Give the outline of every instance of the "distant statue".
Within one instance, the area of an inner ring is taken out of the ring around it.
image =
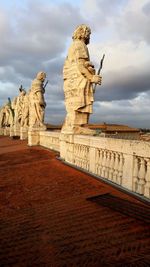
[[[5,108],[5,118],[4,125],[5,127],[9,127],[11,123],[11,111],[9,103],[6,103]]]
[[[29,94],[29,126],[32,128],[37,128],[46,129],[46,127],[44,124],[44,117],[46,104],[44,98],[45,89],[44,82],[46,77],[46,73],[44,72],[39,72],[34,80],[33,80]]]
[[[16,106],[17,101],[17,97],[13,98],[13,100],[11,101],[12,115],[12,119],[11,126],[14,126],[15,120]]]
[[[20,92],[19,95],[16,100],[15,109],[15,115],[14,122],[15,126],[19,126],[20,128],[21,122],[23,111],[23,104],[24,98],[26,94],[26,91],[23,89],[22,84],[19,89]]]
[[[88,124],[89,116],[92,112],[92,107],[94,99],[93,96],[93,84],[101,84],[101,76],[95,74],[94,65],[91,63],[87,46],[89,44],[91,31],[89,27],[83,24],[78,26],[74,32],[72,37],[73,41],[69,49],[67,57],[65,61],[63,70],[64,86],[65,104],[67,113],[66,118],[64,124],[62,128],[62,132],[86,133],[86,129],[81,126]]]
[[[5,108],[3,105],[0,110],[0,128],[3,128],[4,127],[5,115]]]
[[[29,96],[26,92],[26,95],[24,97],[22,107],[22,112],[21,123],[21,127],[28,127],[29,125]]]
[[[11,124],[12,118],[12,114],[10,106],[10,103],[8,102],[1,108],[0,113],[0,127],[9,127]]]

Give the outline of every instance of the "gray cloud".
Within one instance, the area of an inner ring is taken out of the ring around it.
[[[127,68],[125,68],[120,71],[106,73],[103,77],[103,82],[101,87],[98,86],[96,92],[95,97],[97,101],[110,101],[114,100],[131,99],[135,98],[137,95],[143,92],[150,90],[150,88],[149,69],[147,69],[147,65],[146,64],[145,68],[141,69],[133,67]]]
[[[140,128],[141,127],[146,128],[150,128],[150,119],[149,121],[150,113],[150,90],[146,92],[148,93],[144,93],[140,95],[134,99],[130,100],[113,101],[105,102],[95,102],[94,105],[94,111],[91,117],[90,118],[90,122],[100,123],[101,122],[113,123],[122,124],[127,124],[131,126]]]
[[[143,1],[143,5],[142,7],[137,10],[136,8],[126,10],[126,11],[118,20],[116,25],[121,38],[122,39],[133,40],[131,41],[138,42],[144,41],[147,42],[149,45],[150,41],[150,30],[148,26],[150,23],[150,1],[148,1],[145,5]],[[141,5],[142,3],[142,2],[140,3]]]
[[[69,4],[62,4],[61,6],[47,5],[39,1],[31,1],[26,8],[20,9],[13,11],[12,9],[11,17],[6,13],[7,20],[5,24],[2,29],[0,27],[0,33],[3,33],[1,41],[0,52],[0,65],[6,67],[11,66],[14,70],[18,76],[20,74],[26,78],[30,77],[32,80],[33,74],[44,66],[44,61],[55,59],[63,53],[65,49],[67,37],[71,35],[72,30],[75,26],[77,20],[79,23],[83,20],[78,9],[73,7]],[[13,24],[11,19],[12,15],[14,17]]]

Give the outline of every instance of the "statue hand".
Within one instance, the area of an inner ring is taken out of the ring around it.
[[[92,76],[91,82],[97,84],[101,85],[101,83],[102,77],[98,75],[93,75],[93,78]]]
[[[94,75],[95,75],[95,69],[94,68],[90,66],[91,67],[88,67],[89,72]]]

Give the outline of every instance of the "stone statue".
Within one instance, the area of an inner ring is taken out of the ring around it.
[[[11,103],[12,113],[13,117],[12,115],[13,118],[11,124],[12,128],[14,126],[15,120],[16,104],[17,102],[17,97],[13,98],[13,99]]]
[[[1,108],[0,113],[0,127],[9,127],[11,124],[12,118],[12,114],[10,106],[10,103],[8,102]]]
[[[21,127],[28,127],[29,125],[29,97],[27,93],[26,93],[23,100],[22,109],[21,125]]]
[[[5,120],[4,125],[5,127],[9,127],[11,123],[11,110],[9,104],[10,103],[6,103],[5,108]]]
[[[5,113],[5,108],[3,105],[0,110],[0,128],[4,127]]]
[[[93,83],[101,85],[101,77],[95,73],[94,65],[91,63],[87,46],[89,44],[91,31],[89,27],[83,24],[78,26],[74,32],[72,37],[73,41],[69,49],[67,57],[65,61],[63,70],[64,86],[65,104],[67,113],[65,121],[62,128],[62,132],[81,133],[87,133],[91,131],[83,127],[86,124],[88,124],[89,116],[92,112],[92,107],[94,99],[93,96]]]
[[[45,89],[44,82],[46,77],[46,73],[44,72],[39,72],[34,80],[33,80],[29,94],[29,126],[32,130],[32,128],[38,129],[46,129],[46,127],[44,124],[44,117],[46,104],[44,98]]]
[[[17,128],[17,126],[20,127],[21,123],[23,108],[22,110],[23,106],[24,98],[26,94],[26,92],[23,88],[21,84],[21,87],[19,89],[20,92],[19,95],[16,100],[15,109],[15,114],[14,123]]]

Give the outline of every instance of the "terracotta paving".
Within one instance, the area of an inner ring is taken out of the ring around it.
[[[0,267],[8,266],[23,267],[32,267],[36,266],[43,267],[80,267],[120,266],[124,267],[129,266],[150,266],[150,239],[149,206],[145,204],[90,176],[64,164],[56,158],[57,153],[40,147],[28,147],[26,141],[14,140],[7,137],[0,137]],[[90,198],[99,195],[101,195],[97,198]]]

